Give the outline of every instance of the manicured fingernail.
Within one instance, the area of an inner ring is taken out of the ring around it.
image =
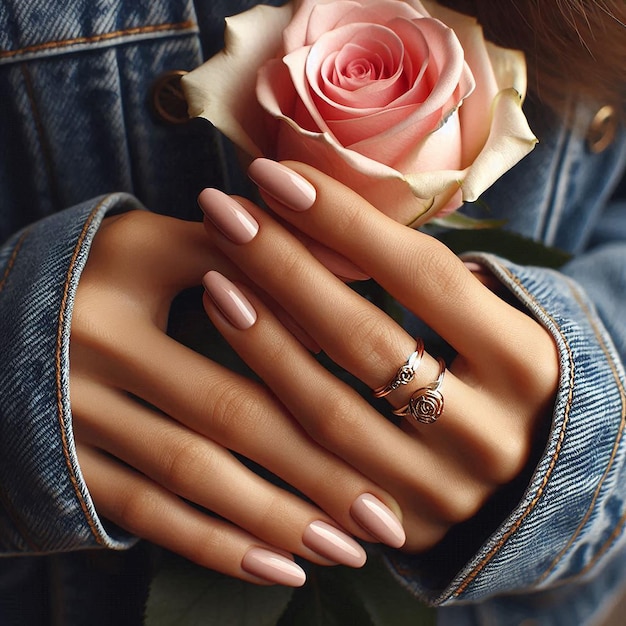
[[[401,547],[406,542],[406,536],[401,523],[394,513],[381,501],[373,495],[366,493],[358,497],[353,504],[350,511],[353,519],[369,532],[383,543],[392,547],[397,548]]]
[[[210,271],[203,278],[203,284],[207,293],[222,314],[232,325],[241,330],[245,330],[251,327],[255,322],[257,318],[256,312],[252,305],[244,295],[231,281],[216,271]]]
[[[266,549],[256,547],[248,550],[242,560],[241,565],[242,569],[248,573],[273,583],[294,587],[300,587],[306,582],[306,576],[305,571],[294,562],[284,556]]]
[[[257,158],[249,167],[248,174],[255,184],[284,205],[296,211],[304,211],[310,209],[316,198],[316,190],[311,183],[292,170],[277,162],[263,158]]]
[[[350,537],[336,528],[322,521],[313,521],[306,529],[302,538],[303,543],[310,549],[329,560],[337,563],[356,568],[361,567],[365,564],[366,558],[366,554],[363,548],[355,541]]]
[[[208,188],[202,191],[198,197],[198,203],[203,212],[213,225],[236,244],[244,244],[252,240],[258,232],[259,226],[255,219],[235,200],[226,194],[216,189]]]

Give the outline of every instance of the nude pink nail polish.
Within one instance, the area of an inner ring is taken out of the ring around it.
[[[216,228],[237,245],[247,243],[255,237],[259,229],[259,225],[249,212],[234,199],[221,191],[211,188],[206,188],[198,195],[198,203],[204,214]]]
[[[297,564],[284,556],[263,548],[255,547],[248,550],[244,556],[241,563],[242,569],[248,573],[273,583],[296,587],[302,586],[306,580],[306,574]]]
[[[354,502],[351,508],[350,512],[353,519],[369,532],[383,543],[392,547],[397,548],[401,547],[406,542],[406,536],[401,523],[394,513],[380,500],[371,494],[366,493],[358,497]]]
[[[203,277],[203,283],[205,290],[222,314],[232,325],[241,330],[245,330],[251,327],[255,322],[257,318],[256,312],[252,305],[240,290],[229,280],[221,274],[215,271],[210,271]]]
[[[264,158],[257,158],[250,166],[248,170],[249,177],[263,190],[281,203],[295,211],[301,212],[310,209],[316,198],[316,189],[312,184],[296,172],[277,162]]]
[[[313,521],[306,529],[303,535],[302,540],[305,546],[320,555],[333,562],[356,568],[361,567],[365,564],[367,558],[364,549],[353,539],[333,526],[322,521]]]

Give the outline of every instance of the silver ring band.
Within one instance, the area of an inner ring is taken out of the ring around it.
[[[416,341],[416,349],[408,358],[406,362],[400,367],[392,378],[384,385],[373,390],[374,397],[381,398],[387,395],[402,385],[406,385],[414,379],[417,370],[422,360],[424,352],[424,343],[422,339],[418,337]]]

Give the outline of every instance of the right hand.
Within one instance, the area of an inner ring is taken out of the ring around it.
[[[171,301],[183,289],[200,284],[203,273],[212,268],[241,281],[241,274],[208,243],[202,225],[137,211],[107,218],[95,238],[77,292],[72,322],[70,382],[73,425],[80,466],[99,515],[129,532],[160,545],[206,567],[256,583],[276,582],[296,586],[304,583],[304,571],[290,559],[293,553],[319,564],[342,563],[358,567],[366,560],[363,550],[346,532],[366,541],[378,541],[381,521],[403,533],[392,510],[400,511],[392,497],[352,467],[315,443],[267,388],[230,371],[178,343],[165,333]],[[315,505],[266,481],[242,464],[231,451],[256,462],[305,494]],[[374,514],[360,497],[369,493],[379,505]]]

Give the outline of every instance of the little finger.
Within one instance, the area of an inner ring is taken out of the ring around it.
[[[268,482],[247,468],[223,447],[174,421],[137,403],[126,395],[95,384],[82,386],[79,395],[74,394],[76,406],[76,438],[83,443],[100,448],[152,480],[158,487],[201,506],[269,544],[323,565],[335,562],[359,568],[365,561],[365,552],[356,542],[336,527],[328,516],[308,502]],[[90,408],[81,399],[86,392],[92,401]],[[81,406],[86,406],[87,412],[81,412]]]
[[[90,446],[78,444],[77,451],[82,471],[97,509],[102,516],[128,531],[180,555],[204,567],[257,584],[280,584],[297,587],[303,585],[306,579],[305,571],[286,555],[242,530],[222,520],[209,517],[139,473],[119,463]]]

